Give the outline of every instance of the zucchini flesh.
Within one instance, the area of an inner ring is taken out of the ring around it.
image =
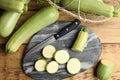
[[[24,1],[22,0],[9,0],[11,1],[7,0],[0,0],[0,8],[5,10],[19,12],[17,13],[22,13],[24,8]]]
[[[42,72],[40,71],[45,71],[45,67],[47,63],[48,62],[44,59],[39,59],[41,60],[37,60],[35,63],[35,66],[34,66],[37,71]]]
[[[0,36],[3,37],[8,37],[12,32],[18,20],[21,15],[21,14],[16,12],[10,11],[4,11],[0,18]]]
[[[74,51],[83,52],[84,49],[86,45],[88,37],[88,30],[86,28],[82,28],[79,33],[72,47],[73,52]]]
[[[60,64],[64,64],[69,60],[70,56],[68,52],[69,51],[64,50],[60,50],[56,52],[54,56],[54,59]]]
[[[42,55],[46,58],[52,58],[56,50],[54,46],[50,45],[46,45],[43,49],[42,51]]]
[[[80,0],[80,10],[84,12],[97,14],[98,15],[102,15],[108,17],[113,17],[118,16],[119,11],[117,10],[119,9],[115,8],[112,6],[106,4],[101,0]],[[78,10],[78,6],[79,0],[71,0],[73,1],[69,0],[61,0],[61,2],[62,6],[66,8],[66,9],[73,10]]]
[[[113,73],[115,68],[115,64],[108,60],[104,59],[103,60],[102,59],[98,65],[97,70],[97,77],[101,79],[99,80],[109,80]]]
[[[71,74],[76,74],[80,71],[81,67],[81,65],[80,61],[76,58],[71,58],[67,63],[67,71]]]
[[[9,53],[13,53],[17,51],[18,49],[25,41],[26,40],[32,36],[34,34],[45,27],[53,23],[58,19],[59,15],[59,13],[57,9],[51,6],[48,6],[44,8],[39,11],[24,23],[13,35],[8,41],[6,45],[6,52]]]
[[[51,74],[56,73],[57,72],[59,68],[59,64],[55,61],[52,61],[48,63],[46,67],[47,72]]]

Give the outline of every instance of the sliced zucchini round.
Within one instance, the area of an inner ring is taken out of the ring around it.
[[[54,59],[60,64],[64,64],[69,60],[70,56],[68,52],[69,51],[64,50],[60,50],[56,52],[54,56]]]
[[[52,58],[56,50],[54,46],[50,45],[48,45],[44,47],[42,51],[42,55],[46,58]]]
[[[79,60],[76,58],[71,58],[67,63],[67,71],[71,74],[75,74],[79,72],[81,68],[81,64]]]
[[[51,74],[56,73],[57,72],[59,68],[59,64],[55,61],[52,61],[48,63],[46,67],[47,72]]]
[[[35,63],[35,66],[34,66],[37,71],[42,72],[40,71],[45,71],[45,67],[47,63],[48,62],[44,59],[39,59],[41,60],[37,60]]]

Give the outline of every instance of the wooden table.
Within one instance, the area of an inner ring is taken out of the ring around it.
[[[116,64],[116,68],[114,74],[112,76],[111,80],[120,80],[120,14],[119,17],[115,18],[113,18],[110,20],[106,22],[100,23],[93,23],[83,22],[82,20],[82,25],[84,25],[88,27],[89,29],[93,30],[100,39],[103,45],[102,46],[102,50],[103,48],[102,54],[100,58],[101,59],[106,58],[111,60]],[[9,37],[7,38],[0,38],[0,80],[34,80],[23,73],[25,72],[22,71],[21,63],[22,57],[24,53],[26,47],[28,43],[28,41],[25,42],[19,49],[16,53],[12,54],[6,54],[4,48],[6,43],[9,38]],[[44,5],[38,5],[34,2],[32,0],[29,5],[29,12],[23,14],[20,18],[18,22],[14,31],[16,31],[20,26],[21,25],[30,17]],[[93,67],[82,73],[66,79],[64,80],[97,80],[99,79],[94,76],[95,66],[93,66]],[[61,11],[60,12],[60,16],[58,20],[59,21],[70,21],[75,19],[73,17],[68,15]]]

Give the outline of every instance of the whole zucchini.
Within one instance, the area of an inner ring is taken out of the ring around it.
[[[51,6],[48,6],[44,8],[39,11],[28,20],[17,30],[9,40],[6,45],[6,52],[8,53],[12,53],[16,52],[18,48],[22,45],[22,43],[29,38],[34,34],[45,27],[53,23],[58,19],[59,15],[59,13],[57,9]]]
[[[8,11],[14,11],[20,13],[22,13],[24,8],[24,3],[26,3],[22,0],[0,0],[0,8]]]
[[[108,5],[103,2],[103,0],[80,0],[80,10],[87,13],[91,13],[99,15],[102,15],[108,17],[114,17],[118,16],[119,9],[118,11],[118,9],[113,7],[113,6]],[[62,6],[66,8],[66,9],[73,10],[78,10],[78,6],[79,0],[61,0],[61,2]]]
[[[0,18],[0,36],[3,37],[8,37],[12,32],[13,31],[16,24],[21,15],[21,13],[19,13],[12,11],[3,11],[3,12]],[[24,4],[25,2],[24,7],[24,12],[27,12],[28,10],[28,2],[29,4],[30,0],[24,0]]]
[[[16,12],[10,11],[4,11],[1,16],[0,19],[0,36],[3,37],[8,37],[10,35],[14,28],[21,14]]]

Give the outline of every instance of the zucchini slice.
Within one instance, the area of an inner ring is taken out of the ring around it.
[[[71,58],[67,63],[67,71],[71,74],[75,74],[79,72],[81,68],[81,64],[79,60],[76,58]]]
[[[40,71],[45,71],[45,67],[47,63],[48,62],[44,59],[39,59],[41,60],[37,60],[35,63],[35,66],[34,66],[37,71],[42,72]]]
[[[56,52],[54,56],[54,59],[60,64],[64,64],[69,60],[70,56],[68,52],[69,51],[64,50],[60,50]]]
[[[46,45],[43,49],[42,51],[42,55],[46,58],[52,58],[56,50],[54,46],[50,45]]]
[[[59,68],[59,64],[55,61],[52,61],[48,63],[46,67],[47,72],[51,74],[56,73],[57,72]]]

